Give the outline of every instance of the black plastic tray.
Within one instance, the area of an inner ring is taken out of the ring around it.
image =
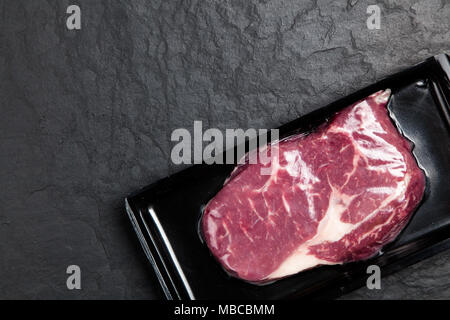
[[[220,189],[234,166],[230,165],[196,165],[157,182],[127,197],[126,210],[147,257],[156,272],[167,299],[275,299],[301,297],[334,297],[365,284],[367,266],[373,264],[380,265],[383,275],[393,272],[450,246],[450,118],[449,113],[450,91],[450,73],[449,56],[442,54],[428,59],[422,63],[387,78],[338,101],[280,127],[280,136],[309,131],[323,122],[337,111],[381,89],[390,88],[393,93],[388,108],[406,137],[413,141],[415,146],[413,152],[427,176],[427,186],[423,202],[407,226],[396,240],[383,249],[383,254],[368,260],[336,266],[325,266],[300,273],[264,286],[257,286],[229,276],[214,259],[205,245],[201,242],[198,232],[198,223],[202,208]]]

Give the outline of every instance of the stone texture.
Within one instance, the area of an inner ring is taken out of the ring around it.
[[[426,299],[444,299],[448,300],[450,296],[450,268],[449,264],[450,258],[450,250],[447,250],[398,272],[381,279],[381,290],[370,290],[364,287],[341,297],[341,299],[413,299],[417,300]]]
[[[450,50],[448,19],[450,15],[450,2],[443,0],[427,0],[377,1],[382,11],[381,30],[368,30],[366,9],[373,1],[216,0],[190,1],[131,0],[125,1],[78,0],[82,13],[82,31],[68,31],[65,26],[66,8],[73,0],[0,0],[0,179],[2,188],[0,202],[0,298],[162,298],[155,277],[147,264],[124,212],[123,199],[127,194],[181,168],[170,164],[171,131],[179,127],[192,128],[194,120],[202,120],[205,126],[222,128],[273,127],[300,116],[429,56]],[[448,251],[387,278],[382,290],[376,293],[358,290],[348,298],[421,298],[450,297],[448,278],[450,264]],[[82,291],[67,291],[65,268],[70,264],[78,264],[82,269]]]

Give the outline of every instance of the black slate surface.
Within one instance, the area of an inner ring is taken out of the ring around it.
[[[181,126],[192,130],[194,120],[202,120],[205,127],[231,128],[275,127],[435,54],[450,53],[450,3],[444,0],[394,1],[377,1],[382,13],[380,30],[368,30],[366,8],[374,1],[254,1],[209,0],[205,1],[162,1],[38,0],[18,1],[0,0],[0,298],[163,298],[156,280],[148,265],[123,209],[123,198],[131,192],[180,169],[170,163],[170,133]],[[384,279],[380,291],[359,290],[343,298],[450,298],[450,255],[447,251]],[[69,4],[79,4],[82,11],[82,31],[66,30],[66,9]],[[80,265],[82,272],[82,291],[69,291],[66,287],[66,267],[72,264]]]

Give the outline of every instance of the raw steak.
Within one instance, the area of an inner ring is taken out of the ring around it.
[[[237,167],[218,194],[207,204],[201,222],[204,239],[213,254],[228,272],[239,278],[254,282],[263,282],[284,277],[321,265],[339,264],[368,258],[378,253],[383,246],[394,239],[406,224],[422,198],[425,186],[425,177],[411,153],[412,145],[399,132],[389,117],[386,106],[391,90],[378,92],[338,113],[330,122],[308,135],[294,135],[275,144],[269,148],[278,147],[278,165],[274,165],[270,175],[260,175],[261,164],[244,164]]]

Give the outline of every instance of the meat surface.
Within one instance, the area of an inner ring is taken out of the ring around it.
[[[368,258],[377,254],[384,245],[394,240],[406,224],[423,197],[425,185],[425,177],[411,153],[412,144],[402,136],[391,120],[386,107],[390,94],[390,89],[376,93],[359,102],[340,111],[332,120],[309,135],[295,135],[274,144],[270,148],[278,147],[278,156],[274,151],[271,156],[278,157],[268,176],[260,174],[261,167],[269,164],[244,164],[237,167],[220,191],[205,207],[201,223],[204,238],[211,252],[228,272],[237,277],[252,282],[264,282],[288,276],[321,265],[339,264]]]

